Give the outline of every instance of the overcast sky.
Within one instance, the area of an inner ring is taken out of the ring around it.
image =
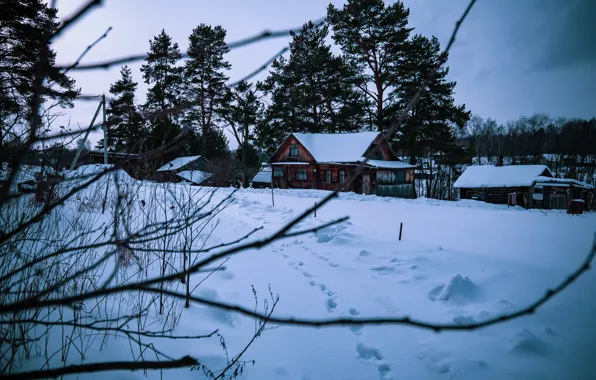
[[[564,116],[590,118],[596,116],[596,24],[592,17],[596,14],[596,0],[478,0],[461,29],[449,60],[450,79],[457,81],[455,98],[457,103],[464,103],[473,113],[502,122],[538,112],[544,112],[554,117]],[[104,5],[95,9],[54,43],[58,64],[73,62],[87,46],[112,25],[111,33],[85,57],[83,64],[131,54],[146,53],[151,39],[163,29],[185,50],[190,32],[200,23],[222,25],[227,31],[228,43],[258,33],[265,29],[275,30],[301,26],[304,22],[324,17],[329,0],[104,0]],[[418,34],[437,36],[442,44],[446,43],[468,0],[403,0],[411,11],[409,24]],[[232,66],[230,81],[238,79],[257,68],[289,42],[289,37],[269,40],[234,50],[227,57]],[[114,69],[72,74],[84,94],[108,93],[110,84],[119,78],[119,67]],[[65,111],[73,127],[88,125],[97,104],[77,103],[75,109]],[[57,0],[60,18],[67,16],[83,4],[85,0]],[[138,99],[143,100],[146,87],[142,80],[138,64],[132,64],[134,79],[139,82]],[[333,4],[340,7],[345,1],[333,0]],[[236,143],[230,137],[230,144],[233,149]],[[266,77],[265,71],[256,80]],[[99,138],[92,135],[93,144]]]

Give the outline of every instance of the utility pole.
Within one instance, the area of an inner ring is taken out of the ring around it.
[[[89,127],[86,132],[82,142],[78,149],[74,159],[71,165],[70,170],[74,170],[82,150],[84,147],[87,140],[89,134],[94,125],[94,123],[96,119],[103,104],[103,102],[98,105],[98,106],[90,124]],[[105,139],[104,140],[104,147],[105,145]],[[105,134],[104,133],[104,138],[105,138]]]
[[[103,145],[104,151],[104,164],[108,165],[108,161],[107,142],[108,144],[107,135],[106,114],[106,101],[105,94],[103,94],[102,97],[103,119],[103,123],[102,125],[104,133],[104,141]]]

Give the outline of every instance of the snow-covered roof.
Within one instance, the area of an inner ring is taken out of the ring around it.
[[[264,171],[259,171],[254,177],[252,180],[253,183],[271,183],[272,181],[272,171],[270,170],[262,170]]]
[[[191,156],[179,157],[171,161],[158,169],[157,171],[163,171],[176,170],[200,158],[202,156],[199,155],[195,156]]]
[[[379,168],[394,169],[398,169],[413,168],[416,166],[408,164],[402,161],[398,161],[376,160],[368,160],[366,163],[367,165]],[[364,161],[364,158],[361,158],[360,162]]]
[[[380,132],[358,132],[356,133],[320,133],[316,134],[304,133],[293,133],[297,140],[307,149],[317,162],[357,162],[365,153],[374,140],[379,136]]]
[[[212,176],[212,175],[213,174],[198,170],[189,170],[187,171],[183,171],[176,174],[178,176],[186,180],[194,183],[198,185],[200,184],[207,179]]]
[[[456,181],[453,186],[457,188],[510,187],[517,187],[532,186],[537,178],[546,174],[546,178],[553,175],[546,165],[515,165],[505,166],[481,165],[479,166],[469,166]]]
[[[575,179],[565,178],[554,178],[542,176],[536,177],[536,185],[544,186],[545,185],[550,186],[554,186],[558,185],[563,186],[573,185],[584,188],[592,190],[593,186],[589,184]]]

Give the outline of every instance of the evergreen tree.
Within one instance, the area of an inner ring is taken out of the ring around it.
[[[385,112],[390,100],[394,96],[393,91],[394,87],[398,85],[399,80],[396,76],[397,69],[403,60],[411,28],[407,28],[409,11],[400,0],[387,6],[383,0],[349,0],[340,11],[333,4],[329,4],[327,18],[333,29],[333,39],[341,48],[347,59],[357,68],[361,76],[358,86],[368,99],[373,108],[370,113],[374,115],[373,120],[379,131],[385,126],[387,118]]]
[[[157,148],[172,141],[180,133],[179,116],[166,110],[176,106],[180,103],[182,78],[182,68],[175,65],[182,57],[177,43],[173,43],[170,37],[163,31],[150,42],[150,49],[141,70],[144,82],[150,86],[147,93],[147,98],[143,108],[149,112],[159,112],[158,116],[149,120],[150,131],[147,145],[148,149]],[[165,155],[164,160],[177,156],[179,152],[173,149]]]
[[[121,78],[111,85],[109,92],[116,98],[110,104],[106,112],[108,117],[107,120],[110,125],[108,132],[108,149],[117,152],[138,153],[144,151],[145,141],[147,134],[143,119],[139,113],[135,104],[135,92],[138,84],[132,80],[132,70],[127,66],[121,67]],[[98,143],[98,149],[103,149],[103,138]]]
[[[208,146],[208,136],[211,134],[218,135],[211,131],[216,128],[217,118],[224,103],[227,91],[225,82],[230,78],[224,73],[232,67],[223,57],[230,50],[225,42],[226,31],[220,26],[211,27],[202,23],[193,30],[189,38],[189,46],[187,52],[190,59],[186,61],[184,69],[185,80],[184,87],[184,94],[185,100],[199,103],[186,111],[185,120],[192,128],[197,129],[201,136],[201,153],[211,159],[208,153],[214,149]]]
[[[324,43],[329,31],[327,26],[317,28],[311,21],[303,26],[301,33],[292,33],[293,40],[290,44],[290,57],[277,59],[272,65],[270,76],[258,87],[271,97],[271,104],[267,110],[267,119],[259,133],[259,145],[270,151],[292,132],[308,132],[312,133],[354,131],[361,128],[365,114],[363,98],[356,88],[358,78],[355,69],[342,56],[333,56],[330,46]]]
[[[396,141],[396,145],[407,153],[412,164],[416,163],[417,157],[421,157],[426,153],[435,154],[439,153],[454,156],[448,159],[454,159],[463,152],[455,148],[454,128],[463,129],[471,117],[471,113],[465,110],[465,105],[454,105],[453,93],[456,83],[447,81],[448,68],[442,67],[428,87],[428,91],[419,100],[406,121],[400,128],[400,135]],[[407,105],[439,60],[441,52],[439,43],[435,36],[430,39],[416,34],[408,44],[408,53],[399,68],[400,86],[395,90],[398,96],[388,111],[394,114],[398,114],[404,111]]]
[[[227,104],[223,109],[222,117],[227,123],[238,145],[237,156],[242,161],[243,171],[243,182],[244,186],[248,186],[248,173],[260,168],[260,162],[257,151],[252,144],[255,140],[255,130],[262,120],[264,112],[264,106],[258,95],[256,88],[251,84],[243,81],[228,91],[227,98]]]
[[[46,61],[42,62],[46,79],[41,92],[41,102],[52,102],[52,106],[72,107],[72,103],[79,91],[75,87],[75,81],[69,77],[63,72],[54,67],[56,54],[50,47],[49,37],[56,31],[59,24],[56,15],[57,11],[48,7],[47,2],[40,0],[0,0],[0,149],[11,141],[13,145],[28,134],[31,112],[31,102],[35,90],[33,82],[35,77],[35,71],[46,50]],[[0,156],[0,164],[3,160],[4,152]]]

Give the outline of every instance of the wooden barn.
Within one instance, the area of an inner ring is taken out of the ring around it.
[[[512,202],[525,208],[556,209],[567,209],[571,200],[577,200],[585,204],[587,209],[593,195],[593,187],[586,183],[573,179],[555,178],[546,165],[513,165],[505,166],[481,165],[479,166],[469,166],[457,180],[454,184],[454,188],[459,189],[461,199],[474,199],[496,204],[511,204]]]
[[[208,180],[212,175],[215,166],[205,158],[199,155],[195,156],[187,156],[179,157],[167,163],[158,169],[154,174],[153,179],[159,182],[177,182],[186,181],[191,182],[197,185],[208,184]]]
[[[321,134],[292,133],[269,159],[273,170],[272,186],[281,189],[294,188],[332,190],[339,184],[345,183],[364,159],[365,155],[376,145],[380,145],[379,151],[367,162],[364,170],[351,184],[344,187],[342,191],[350,191],[362,194],[371,194],[410,198],[415,197],[414,184],[414,167],[399,160],[382,134],[378,132],[361,132],[357,133]]]

